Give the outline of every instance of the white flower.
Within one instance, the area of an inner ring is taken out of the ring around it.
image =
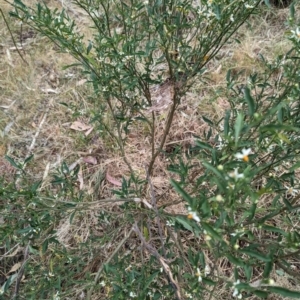
[[[216,201],[221,202],[225,201],[224,200],[224,199],[221,195],[217,195],[216,197]]]
[[[193,298],[192,294],[186,292],[185,295],[188,299],[192,299]]]
[[[188,219],[192,219],[199,223],[200,221],[200,219],[197,213],[197,212],[192,211],[191,207],[188,207],[188,211],[189,211],[187,218],[188,216]]]
[[[238,173],[238,168],[234,168],[234,171],[230,173],[229,174],[230,177],[235,179],[236,182],[238,179],[244,178],[244,174],[242,173]]]
[[[233,14],[231,14],[230,19],[231,22],[234,22],[234,19]]]
[[[244,149],[246,148],[242,149],[242,152],[240,153],[235,154],[235,157],[240,160],[244,160],[242,161],[247,162],[249,161],[249,154],[251,154],[251,150],[250,148],[248,149]]]
[[[223,141],[223,140],[219,135],[218,137],[218,145],[216,145],[217,150],[222,150],[224,148],[225,144]]]
[[[234,289],[233,295],[231,296],[236,297],[239,299],[242,299],[242,295],[236,287],[236,285],[240,284],[240,280],[237,280],[237,281],[233,283]]]
[[[284,187],[288,190],[286,190],[286,195],[289,196],[294,196],[298,194],[298,190],[294,189],[293,187],[289,187],[285,185]]]
[[[136,297],[138,295],[136,293],[132,292],[130,292],[129,296],[132,298]]]
[[[300,30],[297,26],[296,30],[292,30],[290,31],[292,35],[291,38],[297,38],[295,39],[300,40]]]
[[[230,235],[234,237],[238,235],[240,235],[240,237],[244,235],[245,233],[245,231],[243,227],[239,229],[234,230],[236,231],[230,234]]]
[[[199,268],[197,268],[197,272],[196,275],[198,278],[198,282],[202,282],[202,280],[201,273]]]
[[[204,275],[206,276],[210,274],[211,270],[210,266],[208,265],[205,266]]]
[[[100,286],[105,287],[106,284],[104,280],[102,280],[99,284]]]
[[[175,225],[175,221],[173,220],[169,220],[171,221],[167,220],[166,225],[167,226],[169,226],[170,227]]]
[[[245,8],[250,9],[252,9],[254,6],[253,5],[245,4]]]

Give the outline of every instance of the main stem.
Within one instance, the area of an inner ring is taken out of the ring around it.
[[[172,106],[167,118],[167,124],[166,124],[162,139],[159,147],[156,151],[152,156],[148,169],[148,173],[151,175],[152,175],[153,167],[156,159],[159,154],[163,148],[170,130],[173,120],[176,109],[178,105],[177,95],[176,90],[173,97],[173,101]]]

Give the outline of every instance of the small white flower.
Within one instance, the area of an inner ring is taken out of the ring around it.
[[[225,144],[223,140],[219,135],[218,138],[218,145],[216,145],[217,150],[222,150],[224,148]]]
[[[240,153],[235,154],[235,157],[240,160],[244,160],[242,161],[247,162],[249,161],[249,154],[251,154],[251,150],[250,148],[248,149],[244,149],[246,148],[242,149],[242,152]]]
[[[224,199],[221,195],[217,195],[216,197],[216,201],[221,202],[225,201],[224,200]]]
[[[245,229],[241,223],[241,227],[235,230],[236,231],[230,234],[230,235],[234,237],[239,234],[241,236],[243,236],[245,233]]]
[[[208,265],[205,266],[204,275],[206,276],[210,274],[211,270],[210,266]]]
[[[53,299],[56,300],[60,300],[59,291],[57,291]]]
[[[198,278],[198,282],[202,282],[202,280],[201,273],[199,268],[197,268],[197,272],[196,275]]]
[[[231,22],[234,22],[234,19],[233,14],[231,14],[230,19]]]
[[[104,280],[102,280],[99,284],[100,286],[105,287],[106,284]]]
[[[229,174],[230,177],[235,179],[236,182],[238,179],[244,178],[244,174],[242,173],[238,173],[238,168],[234,168],[234,171],[230,173]]]
[[[188,299],[192,299],[193,298],[192,294],[188,293],[185,293],[185,295]]]
[[[250,9],[254,8],[254,6],[253,5],[245,4],[245,8]]]
[[[200,221],[200,219],[197,213],[197,212],[192,211],[191,207],[188,207],[188,211],[189,211],[187,218],[188,216],[188,219],[192,219],[199,223]]]
[[[175,225],[175,221],[173,220],[169,220],[171,221],[167,220],[166,225],[167,226],[171,227]]]
[[[285,185],[284,187],[286,188],[286,195],[289,196],[293,196],[293,197],[298,194],[298,190],[294,189],[293,187],[289,187]]]
[[[291,38],[297,38],[295,39],[300,40],[300,30],[297,26],[296,30],[292,30],[290,31],[292,35]]]
[[[134,298],[138,295],[136,293],[132,292],[130,292],[129,296],[132,298]]]
[[[242,295],[236,287],[236,285],[240,284],[240,280],[237,280],[237,281],[233,283],[234,291],[232,295],[233,297],[237,297],[238,299],[242,299]]]

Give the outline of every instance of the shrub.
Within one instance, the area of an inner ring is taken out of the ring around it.
[[[123,1],[75,1],[73,2],[88,15],[94,35],[92,41],[88,41],[76,28],[75,22],[65,11],[59,12],[39,3],[34,9],[19,1],[14,2],[12,16],[31,26],[56,44],[60,50],[73,56],[93,86],[95,92],[93,118],[102,138],[116,146],[128,167],[128,174],[124,174],[122,187],[115,193],[124,204],[120,206],[117,214],[99,209],[98,221],[102,234],[91,234],[89,241],[78,243],[78,249],[68,249],[62,246],[56,238],[56,229],[60,220],[67,216],[78,221],[84,209],[91,207],[90,197],[77,189],[75,183],[80,168],[71,169],[64,163],[54,176],[50,190],[40,189],[40,183],[28,182],[24,168],[29,159],[21,165],[8,158],[19,171],[20,184],[10,185],[1,182],[1,202],[5,224],[1,226],[1,236],[10,252],[17,245],[26,246],[24,261],[19,271],[8,278],[2,287],[3,294],[7,295],[16,280],[14,298],[19,296],[22,275],[26,272],[29,278],[22,286],[26,298],[38,298],[81,297],[91,299],[93,293],[109,299],[174,299],[214,297],[219,287],[226,285],[237,298],[254,296],[265,298],[271,293],[295,298],[300,296],[299,292],[273,285],[272,272],[280,269],[296,279],[299,274],[292,270],[293,262],[299,257],[298,196],[299,140],[299,63],[300,35],[292,5],[289,27],[294,28],[287,34],[294,45],[290,51],[271,62],[260,56],[263,72],[251,74],[246,82],[229,70],[226,77],[227,86],[221,93],[227,97],[231,107],[220,121],[202,117],[210,127],[188,152],[180,151],[171,158],[169,169],[174,175],[171,184],[187,205],[187,215],[173,215],[165,212],[163,207],[158,208],[156,196],[151,180],[157,157],[163,150],[176,112],[183,98],[221,48],[257,8],[259,1],[207,1],[197,5],[192,1]],[[128,161],[126,144],[130,131],[142,124],[143,134],[151,139],[151,155],[146,170],[146,180],[141,179]],[[157,112],[163,107],[168,109],[162,135],[157,134],[158,119]],[[35,262],[28,259],[30,255],[44,261],[40,270]],[[163,98],[155,91],[164,86]],[[79,288],[72,292],[74,284]]]

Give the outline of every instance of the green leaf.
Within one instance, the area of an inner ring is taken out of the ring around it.
[[[279,123],[282,124],[283,123],[284,113],[284,109],[282,106],[278,111],[277,116]]]
[[[32,155],[31,155],[24,160],[24,164],[28,163],[29,162],[33,159],[34,155],[33,153]]]
[[[216,231],[208,224],[203,222],[202,224],[201,224],[204,230],[206,230],[207,233],[212,237],[217,240],[222,241],[223,241],[223,240],[220,234]]]
[[[278,133],[278,136],[280,139],[281,140],[288,144],[291,144],[291,142],[286,135],[282,133]]]
[[[87,48],[87,52],[86,50],[88,56],[88,54],[89,54],[93,46],[92,42],[90,40]]]
[[[240,135],[243,125],[243,121],[244,117],[242,113],[239,113],[236,119],[235,126],[234,125],[235,131],[235,146],[239,145],[238,144],[239,139]]]
[[[298,132],[300,129],[300,128],[289,125],[281,124],[275,123],[277,124],[271,124],[260,127],[259,130],[262,132],[270,131],[271,132],[290,131],[294,131]]]
[[[295,17],[295,2],[292,2],[290,5],[290,9],[289,7],[290,13],[290,18],[294,19]]]
[[[258,205],[254,203],[254,205],[253,203],[248,213],[249,217],[248,216],[248,221],[251,221],[255,215],[256,210],[257,206]]]
[[[246,276],[248,283],[251,279],[253,270],[252,266],[248,265],[244,265],[244,268]]]
[[[71,225],[72,223],[72,222],[76,213],[76,210],[74,210],[71,214],[69,218],[69,221]]]
[[[202,163],[207,169],[211,171],[219,177],[221,178],[223,177],[221,172],[210,164],[210,163],[203,161]]]
[[[293,291],[285,288],[274,286],[269,286],[268,289],[270,291],[273,293],[275,293],[285,297],[296,298],[300,299],[300,292],[296,291]]]
[[[289,170],[291,172],[292,172],[300,168],[300,161],[298,162],[292,166]]]
[[[267,262],[265,266],[263,274],[263,278],[269,278],[271,272],[273,268],[273,261],[269,262]]]
[[[22,170],[22,167],[17,163],[16,163],[14,159],[6,155],[5,154],[5,159],[14,167],[19,170]]]
[[[189,220],[188,219],[184,219],[184,217],[179,216],[174,219],[181,224],[181,226],[182,224],[184,228],[192,232],[194,231],[192,226],[189,224]]]
[[[245,265],[244,261],[228,253],[227,252],[226,257],[232,264],[233,264],[237,266],[244,267]]]
[[[212,280],[208,278],[202,278],[203,283],[204,283],[211,286],[215,286],[216,284],[217,283]]]
[[[209,119],[203,116],[202,115],[203,120],[208,124],[211,126],[214,126],[214,123]]]
[[[183,200],[186,200],[189,204],[191,207],[193,204],[193,199],[188,193],[184,191],[180,185],[175,181],[172,179],[171,178],[171,183],[176,191],[185,199]]]
[[[213,147],[206,143],[202,142],[198,140],[196,140],[195,144],[199,147],[204,149],[211,150],[213,149]]]
[[[230,126],[229,128],[230,111],[228,110],[227,110],[225,115],[224,122],[224,135],[227,136],[229,135],[229,130]]]
[[[283,234],[281,235],[286,236],[286,232],[283,230],[279,228],[272,226],[263,224],[262,227],[265,230],[278,233]]]
[[[260,290],[254,290],[253,293],[257,296],[261,298],[267,298],[269,296],[269,292]]]
[[[288,200],[284,197],[283,196],[283,201],[286,206],[289,212],[290,210],[290,213],[293,209],[293,207]]]
[[[4,293],[6,292],[15,280],[17,278],[18,274],[19,273],[16,273],[12,275],[8,277],[8,278],[2,286],[1,289]]]
[[[250,89],[247,87],[245,87],[244,90],[244,97],[248,105],[248,112],[251,117],[252,117],[255,111],[255,104],[254,100],[251,95],[250,93]]]
[[[42,247],[42,253],[45,253],[46,252],[48,248],[49,240],[47,239],[43,242]]]
[[[246,249],[240,249],[239,252],[241,252],[248,255],[248,256],[259,259],[260,260],[266,262],[270,262],[271,260],[271,258],[269,257],[252,250]]]
[[[157,271],[155,272],[148,278],[143,286],[143,291],[146,291],[151,283],[154,279],[160,272],[161,271]]]

